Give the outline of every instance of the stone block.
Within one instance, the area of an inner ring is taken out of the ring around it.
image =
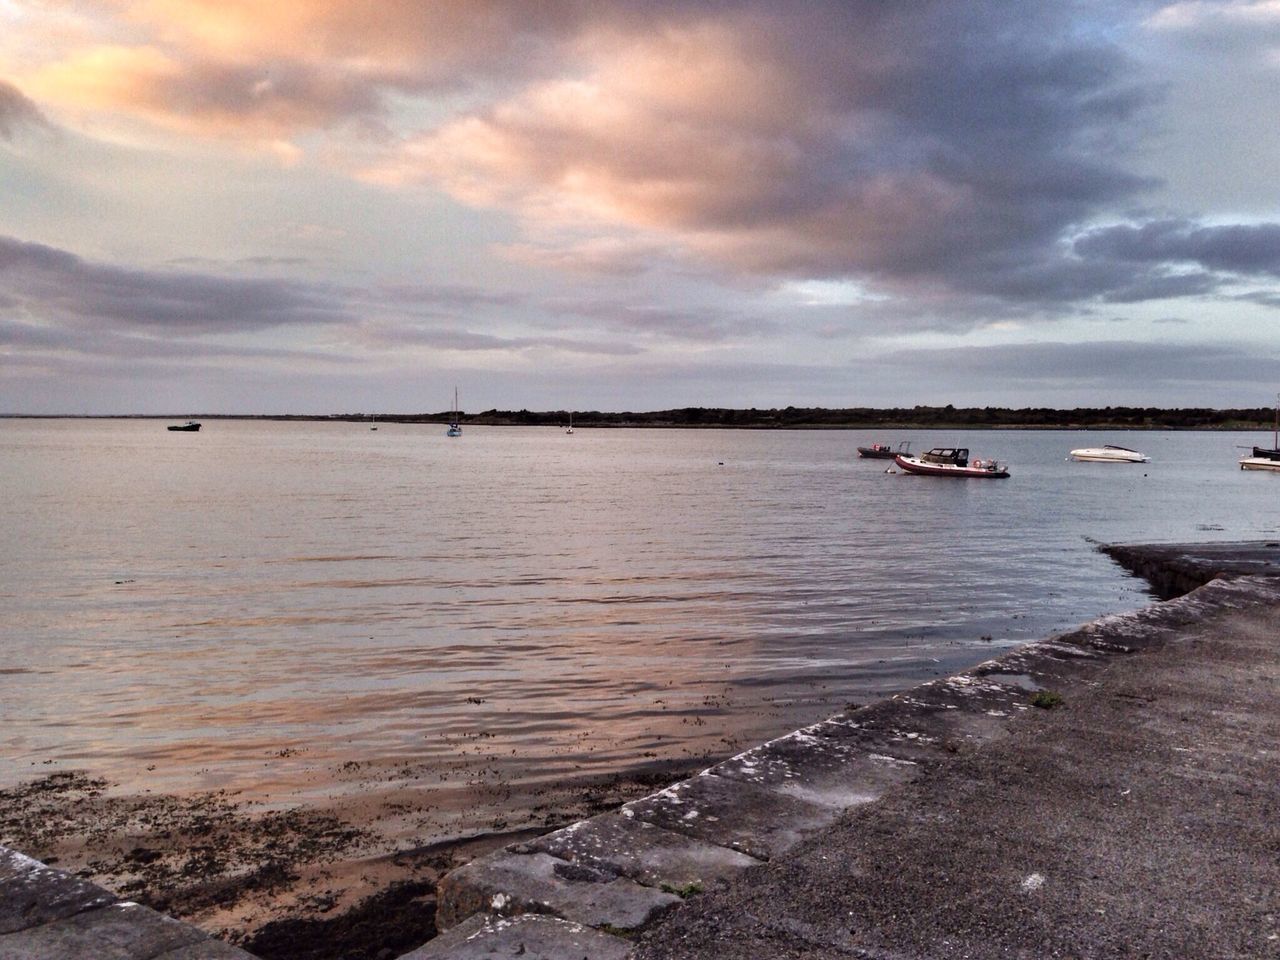
[[[116,897],[98,886],[41,863],[16,851],[0,847],[0,934],[5,934],[44,924],[113,903]]]
[[[770,859],[791,848],[807,835],[831,824],[840,814],[834,809],[763,787],[704,773],[649,796],[622,806],[622,815],[741,852],[760,860]]]
[[[625,877],[650,887],[684,890],[735,874],[748,867],[758,865],[761,861],[740,852],[616,813],[608,813],[570,825],[529,843],[528,847],[572,863],[584,864]]]
[[[259,960],[254,955],[249,953],[223,941],[212,938],[179,948],[160,955],[153,960]]]
[[[490,960],[501,957],[518,957],[522,960],[627,960],[632,946],[626,941],[576,923],[542,915],[527,914],[508,919],[475,915],[419,948],[402,956],[399,960]]]
[[[637,929],[678,903],[680,897],[635,883],[612,872],[568,862],[544,853],[517,853],[503,849],[450,872],[438,885],[437,927],[444,930],[473,914],[485,912],[500,916],[534,913],[546,914],[596,927],[607,925],[620,930]]]
[[[915,779],[919,769],[918,761],[881,753],[854,738],[823,736],[806,728],[747,751],[711,768],[710,775],[767,788],[791,797],[840,811],[879,798],[891,787]]]
[[[152,960],[169,952],[207,939],[207,934],[194,927],[172,919],[134,903],[117,903],[0,937],[0,955],[6,960],[68,960],[73,957],[100,960]]]

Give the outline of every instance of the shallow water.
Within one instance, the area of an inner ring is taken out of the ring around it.
[[[373,767],[390,783],[406,769],[439,771],[439,783],[551,780],[682,758],[721,755],[865,700],[986,659],[1003,648],[1146,602],[1145,588],[1095,551],[1091,541],[1220,540],[1277,535],[1280,476],[1238,471],[1236,446],[1260,437],[1226,433],[575,430],[472,427],[453,441],[436,425],[208,421],[200,434],[167,433],[159,421],[0,420],[0,606],[0,717],[5,725],[0,787],[59,769],[84,769],[134,790],[184,791],[224,786],[275,803],[304,802],[358,788]],[[950,443],[1012,463],[1010,480],[961,482],[886,473],[886,462],[857,460],[855,444],[907,439],[915,450]],[[1151,454],[1147,466],[1067,463],[1067,449],[1110,441]]]

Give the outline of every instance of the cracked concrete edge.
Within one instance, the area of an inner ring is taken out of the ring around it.
[[[1253,566],[1227,579],[1215,579],[1223,564],[1217,559],[1195,568],[1198,579],[1183,581],[1190,592],[1172,600],[1091,621],[1074,630],[1018,647],[961,673],[934,680],[884,700],[844,712],[752,748],[621,809],[569,825],[530,844],[514,844],[450,874],[442,882],[439,901],[449,923],[472,922],[476,913],[490,913],[496,896],[504,912],[521,912],[515,903],[538,899],[491,883],[495,875],[521,876],[520,859],[537,855],[553,859],[552,870],[578,864],[586,869],[573,878],[578,885],[630,880],[629,893],[645,887],[686,895],[781,853],[833,821],[847,808],[874,800],[900,784],[916,779],[929,764],[1003,736],[1014,718],[1032,708],[1036,693],[1061,695],[1097,682],[1098,673],[1113,658],[1160,647],[1176,630],[1215,611],[1280,601],[1280,578],[1252,576]],[[634,921],[602,924],[610,931],[638,930],[670,908],[664,905]],[[618,823],[624,819],[651,829],[658,843],[635,849],[640,833]],[[566,943],[566,953],[546,953],[547,958],[574,957],[573,947]],[[544,904],[534,912],[560,913]],[[708,862],[704,878],[695,865]]]

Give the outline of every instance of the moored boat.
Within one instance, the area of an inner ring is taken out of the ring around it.
[[[1245,457],[1240,463],[1240,470],[1280,470],[1280,394],[1276,395],[1275,425],[1271,428],[1271,447],[1254,447],[1251,456]],[[1273,462],[1277,466],[1266,466],[1267,461]]]
[[[975,459],[970,462],[968,448],[950,448],[936,447],[919,456],[896,455],[895,463],[906,472],[921,475],[981,479],[1001,479],[1010,477],[1007,467],[994,460]]]
[[[166,430],[180,432],[198,432],[201,428],[201,423],[194,421],[188,421],[184,424],[178,425],[169,425]]]
[[[857,446],[859,457],[873,459],[893,459],[900,454],[906,456],[910,455],[909,449],[910,441],[904,441],[895,449],[886,444],[874,443],[867,447]]]
[[[1253,446],[1251,456],[1239,461],[1241,469],[1280,469],[1280,467],[1271,467],[1259,465],[1252,465],[1246,466],[1246,462],[1259,460],[1272,461],[1280,463],[1280,395],[1278,395],[1273,430],[1273,444],[1272,448]]]
[[[446,432],[446,437],[460,437],[462,434],[460,423],[460,415],[458,407],[457,390],[455,385],[455,395],[453,408],[450,423]]]
[[[1280,472],[1280,458],[1273,458],[1266,456],[1245,457],[1239,461],[1239,466],[1241,470],[1256,470]]]
[[[1070,451],[1071,458],[1077,461],[1087,462],[1145,463],[1150,461],[1149,457],[1135,450],[1114,445],[1105,445],[1101,447],[1074,449]]]

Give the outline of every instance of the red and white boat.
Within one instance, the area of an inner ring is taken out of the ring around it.
[[[1000,479],[1010,477],[1007,467],[994,460],[975,459],[970,462],[968,448],[944,448],[938,447],[918,456],[895,456],[895,463],[906,472],[922,475],[980,479]]]

